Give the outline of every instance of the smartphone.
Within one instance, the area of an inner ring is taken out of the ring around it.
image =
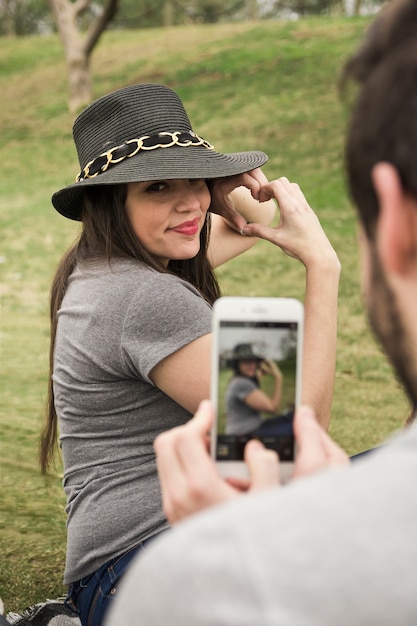
[[[248,471],[244,459],[244,447],[249,440],[255,438],[280,455],[281,481],[286,482],[292,474],[296,451],[293,429],[293,417],[301,397],[301,381],[304,309],[301,302],[293,298],[243,297],[221,297],[214,303],[212,328],[213,332],[211,392],[211,399],[215,412],[215,418],[211,435],[211,453],[222,476],[233,478],[248,478]]]

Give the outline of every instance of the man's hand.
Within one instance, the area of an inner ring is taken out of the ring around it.
[[[175,523],[201,510],[234,498],[242,494],[280,485],[279,460],[275,452],[264,447],[262,443],[256,440],[249,441],[245,448],[245,461],[249,470],[249,481],[233,480],[224,480],[218,472],[216,466],[208,451],[209,443],[208,437],[213,419],[212,407],[208,401],[203,401],[194,417],[186,424],[161,434],[155,439],[154,446],[157,455],[158,471],[162,491],[164,511],[169,523]],[[298,454],[293,478],[305,476],[327,467],[349,464],[348,457],[341,448],[334,443],[318,423],[312,410],[304,406],[297,411],[294,421],[294,427],[298,448]]]
[[[325,430],[321,427],[316,418],[312,409],[307,406],[301,406],[297,411],[294,420],[294,431],[297,444],[297,455],[293,477],[297,478],[311,474],[327,467],[341,466],[349,464],[349,459],[345,452],[331,439]]]
[[[212,407],[208,401],[203,401],[194,417],[186,424],[161,434],[155,439],[154,446],[157,455],[158,471],[162,492],[164,513],[171,523],[177,522],[196,512],[238,496],[242,492],[262,489],[279,484],[279,467],[278,458],[275,452],[265,449],[259,441],[252,441],[247,444],[245,451],[245,457],[249,470],[250,478],[249,482],[239,481],[225,481],[219,474],[215,464],[208,452],[208,437],[213,419]]]

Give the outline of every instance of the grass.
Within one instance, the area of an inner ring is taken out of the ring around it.
[[[175,88],[184,100],[196,131],[220,149],[228,152],[260,148],[271,156],[264,170],[269,177],[287,176],[300,183],[342,260],[337,369],[331,433],[351,454],[372,446],[403,424],[409,407],[390,367],[369,331],[359,294],[355,218],[346,193],[342,167],[343,133],[347,114],[336,93],[336,78],[344,59],[354,48],[368,22],[364,19],[320,19],[291,22],[245,23],[106,33],[93,57],[92,68],[96,96],[133,82],[162,82]],[[65,518],[60,469],[46,481],[38,473],[36,458],[37,439],[42,419],[47,379],[48,325],[48,289],[57,261],[77,233],[77,225],[63,219],[50,208],[50,193],[73,180],[78,168],[71,138],[72,116],[67,112],[65,63],[57,37],[0,38],[0,87],[2,92],[0,206],[2,234],[0,266],[2,293],[1,330],[1,395],[0,592],[7,610],[19,611],[29,604],[63,594],[62,577],[65,549]],[[304,273],[301,266],[264,242],[218,271],[225,295],[282,295],[303,298]]]

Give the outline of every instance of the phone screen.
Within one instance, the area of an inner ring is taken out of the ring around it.
[[[253,438],[259,439],[266,447],[277,451],[282,462],[294,461],[293,419],[296,403],[296,392],[297,352],[299,325],[296,321],[238,321],[220,320],[218,331],[217,435],[215,453],[216,461],[242,461],[246,443]]]

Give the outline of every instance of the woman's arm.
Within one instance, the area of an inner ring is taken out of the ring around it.
[[[167,357],[155,366],[150,373],[150,377],[154,384],[181,406],[191,413],[195,413],[201,401],[210,397],[211,359],[211,334],[207,334],[191,342]]]
[[[304,346],[302,402],[314,408],[317,417],[321,425],[327,429],[330,421],[335,375],[337,328],[337,307],[340,266],[334,259],[320,259],[317,263],[306,268],[305,316],[304,327]]]
[[[276,213],[276,205],[274,201],[262,193],[262,188],[268,181],[260,169],[241,175],[222,179],[217,179],[211,183],[210,188],[212,199],[210,210],[212,214],[212,223],[210,239],[208,250],[208,257],[213,268],[218,267],[229,260],[237,256],[251,247],[256,243],[257,237],[243,237],[241,231],[248,222],[256,222],[266,226],[271,225]]]
[[[248,394],[244,400],[247,405],[256,411],[273,414],[278,412],[280,407],[282,394],[282,374],[278,367],[271,361],[264,361],[261,366],[265,367],[264,373],[269,374],[274,377],[274,384],[271,396],[267,395],[261,388],[255,389]]]
[[[334,383],[336,355],[338,288],[340,272],[340,262],[321,226],[317,217],[308,204],[298,185],[290,183],[285,177],[267,184],[264,191],[277,199],[280,210],[280,219],[277,227],[270,228],[254,224],[244,227],[244,232],[250,235],[261,237],[281,247],[288,255],[299,259],[306,266],[305,317],[302,401],[313,408],[321,425],[327,429],[329,423]]]
[[[340,272],[340,263],[316,216],[298,186],[283,178],[267,184],[263,189],[264,193],[276,199],[280,208],[280,220],[277,227],[271,228],[258,224],[246,225],[243,230],[249,235],[260,237],[270,241],[284,250],[287,254],[300,260],[306,266],[305,324],[302,401],[311,405],[322,425],[327,428],[329,424],[335,373],[338,284]],[[190,412],[194,414],[200,401],[209,397],[210,373],[211,335],[207,334],[182,348],[165,359],[152,370],[151,377],[156,386]]]

